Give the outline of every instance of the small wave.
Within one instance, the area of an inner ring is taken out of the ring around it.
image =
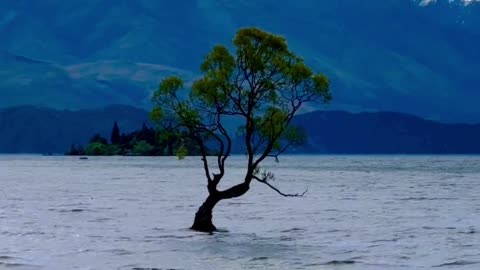
[[[457,266],[464,266],[468,265],[479,264],[480,262],[468,261],[453,261],[455,262],[451,262],[438,265],[432,266],[435,267],[440,267]]]
[[[253,217],[248,217],[247,220],[263,220],[264,218],[260,216],[251,216]]]
[[[326,233],[332,233],[345,232],[342,230],[337,229],[334,229],[326,231]]]
[[[32,232],[27,232],[19,234],[20,236],[24,236],[37,235],[44,235],[47,233],[43,232],[35,231],[30,231]]]
[[[133,254],[133,252],[123,249],[113,249],[109,250],[105,250],[105,252],[109,253],[113,253],[113,254],[121,256],[122,255],[129,255]]]
[[[371,241],[372,243],[385,242],[397,242],[397,241],[401,239],[399,238],[393,238],[391,239],[379,239]]]
[[[104,217],[102,218],[97,218],[92,220],[88,220],[88,222],[93,223],[99,223],[108,221],[112,220],[112,218],[108,218]]]
[[[352,260],[333,260],[323,264],[324,265],[349,265],[357,263],[356,261]]]
[[[5,236],[21,236],[40,235],[44,235],[47,233],[38,231],[37,232],[33,231],[27,232],[18,232],[4,231],[0,233],[0,235]]]
[[[459,228],[455,227],[439,227],[427,226],[423,226],[422,229],[429,230],[443,230],[441,229],[450,230],[455,230]]]
[[[99,210],[113,210],[116,208],[112,207],[99,207],[95,209]]]
[[[3,267],[8,268],[16,268],[24,270],[36,269],[40,269],[41,267],[33,265],[26,264],[20,263],[8,263],[0,262],[0,268],[4,269],[3,268]]]
[[[68,208],[72,207],[87,206],[91,204],[87,203],[83,203],[79,202],[81,203],[64,204],[57,205],[57,207]]]
[[[251,205],[254,203],[244,202],[229,202],[226,204],[231,205]]]
[[[97,239],[102,239],[105,237],[101,235],[86,235],[90,238]]]
[[[306,231],[306,229],[294,227],[294,228],[289,229],[281,231],[281,233],[297,232],[302,232]]]
[[[458,233],[463,234],[476,234],[477,232],[474,228],[470,228],[466,231],[461,231]]]
[[[319,266],[323,265],[323,266],[327,265],[331,266],[335,266],[350,265],[358,263],[357,261],[353,260],[334,260],[323,263],[318,263],[308,264],[304,266],[310,267],[315,266]]]
[[[148,268],[138,267],[134,267],[136,268],[132,268],[132,270],[180,270],[182,269],[166,268]]]
[[[116,200],[119,201],[123,201],[132,202],[136,202],[141,201],[140,199],[136,198],[120,198]]]
[[[459,200],[456,198],[449,198],[447,197],[443,198],[439,198],[421,197],[409,197],[405,198],[401,198],[397,200],[404,201],[428,201],[445,200]]]
[[[293,241],[296,239],[292,237],[288,237],[284,236],[282,237],[280,237],[280,241]]]
[[[258,261],[263,260],[267,260],[270,258],[266,257],[262,256],[263,257],[255,257],[250,260],[251,261]]]
[[[50,211],[55,211],[61,213],[78,213],[86,211],[87,211],[89,210],[79,208],[67,209],[61,209],[51,208],[47,210]]]
[[[146,237],[143,237],[149,241],[156,239],[185,239],[192,238],[195,236],[191,235],[183,235],[185,236],[177,235],[160,235],[158,236],[144,236]]]

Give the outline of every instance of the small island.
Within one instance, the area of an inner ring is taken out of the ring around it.
[[[91,137],[87,146],[72,144],[69,150],[64,154],[71,156],[114,156],[118,155],[123,156],[177,156],[182,157],[186,155],[199,155],[200,151],[194,142],[184,136],[175,136],[171,130],[167,131],[162,129],[157,130],[144,123],[140,129],[129,133],[121,133],[118,123],[115,121],[112,128],[110,141],[99,133],[97,133]]]

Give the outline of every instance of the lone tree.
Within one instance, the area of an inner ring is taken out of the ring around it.
[[[269,182],[274,179],[273,173],[260,169],[260,164],[268,157],[278,158],[289,146],[302,143],[303,139],[301,130],[290,125],[292,119],[304,103],[316,101],[326,103],[331,100],[328,78],[321,74],[316,74],[306,65],[302,59],[290,51],[284,38],[255,28],[245,28],[238,31],[233,41],[235,52],[233,56],[227,47],[218,45],[206,56],[201,68],[203,77],[192,83],[191,90],[185,89],[183,80],[177,77],[170,77],[163,80],[152,98],[156,105],[151,113],[151,118],[161,124],[165,130],[170,130],[179,136],[186,136],[197,144],[201,154],[209,195],[197,212],[191,229],[210,233],[216,229],[212,222],[212,211],[216,204],[222,200],[239,197],[247,192],[253,180],[267,185],[283,196],[302,196],[303,194],[284,194]],[[242,182],[225,190],[219,190],[217,186],[225,174],[227,160],[231,153],[233,140],[240,141],[247,155],[245,175]],[[224,126],[229,120],[239,124],[238,131],[234,134]],[[214,150],[216,156],[208,156],[208,150]]]

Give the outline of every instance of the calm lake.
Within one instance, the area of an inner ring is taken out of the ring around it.
[[[74,157],[0,156],[0,269],[186,269],[432,269],[480,269],[480,156],[285,156],[277,163],[270,161],[266,164],[278,177],[274,184],[284,192],[295,193],[309,189],[303,198],[283,198],[261,183],[254,183],[249,193],[241,198],[220,203],[214,211],[214,224],[224,231],[211,235],[189,231],[195,212],[206,197],[206,182],[200,160],[192,157],[182,161],[168,157],[143,158],[123,157],[94,157],[84,160]],[[242,181],[245,158],[238,156],[229,159],[229,170],[222,187]]]

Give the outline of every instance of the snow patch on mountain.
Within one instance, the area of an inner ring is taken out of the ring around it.
[[[476,2],[480,2],[480,0],[447,0],[451,3],[456,2],[461,2],[465,5],[469,5]],[[437,2],[437,0],[421,0],[420,5],[423,6],[424,6]]]

